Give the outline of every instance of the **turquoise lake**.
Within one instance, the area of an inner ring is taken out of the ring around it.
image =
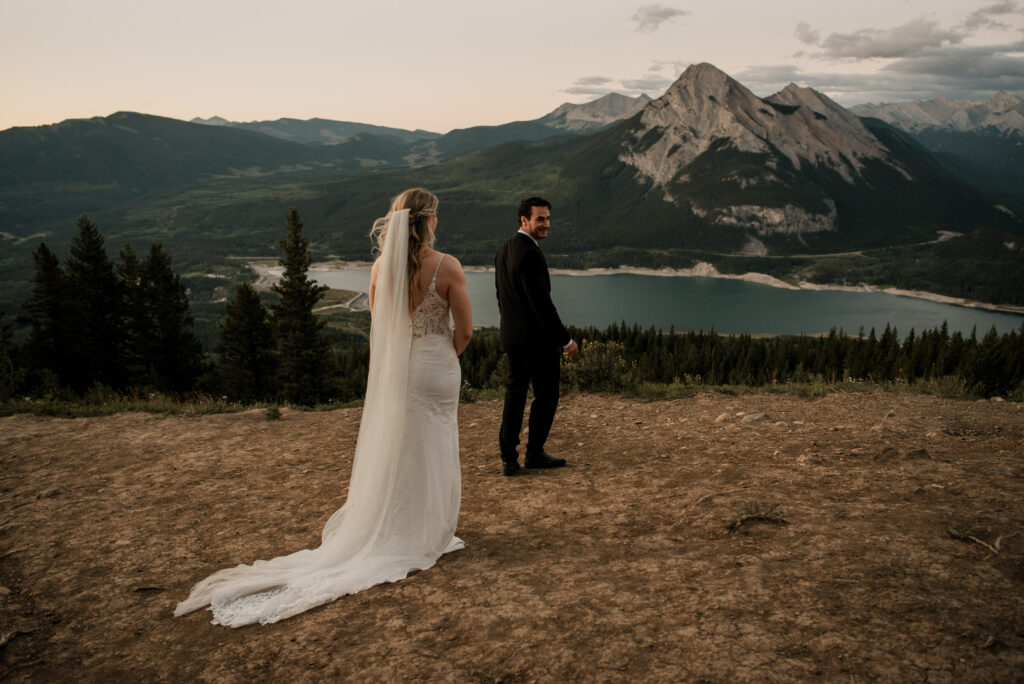
[[[917,331],[940,327],[945,320],[951,332],[958,330],[968,335],[975,326],[980,337],[994,325],[1000,334],[1021,329],[1024,315],[989,311],[882,293],[790,290],[742,281],[716,278],[648,276],[623,273],[606,275],[552,275],[552,298],[566,325],[605,327],[622,321],[669,330],[673,325],[677,331],[713,329],[725,333],[778,334],[812,334],[826,332],[833,328],[855,335],[862,327],[865,334],[873,327],[879,335],[889,323],[903,336],[912,329]],[[493,272],[466,272],[475,326],[496,326],[498,321]],[[310,272],[310,277],[333,288],[367,292],[370,268],[353,269]]]

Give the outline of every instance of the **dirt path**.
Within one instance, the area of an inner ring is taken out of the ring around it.
[[[1024,409],[1016,404],[954,401],[914,395],[832,395],[814,402],[789,396],[702,396],[671,402],[638,403],[616,397],[585,395],[565,398],[548,449],[569,459],[569,468],[501,478],[494,446],[500,404],[487,402],[460,407],[464,501],[458,530],[468,547],[404,581],[377,587],[271,626],[233,630],[211,625],[206,611],[175,619],[171,611],[193,583],[216,569],[316,545],[323,521],[344,501],[360,410],[311,413],[284,410],[279,421],[266,421],[262,412],[171,418],[137,414],[70,420],[21,415],[0,419],[0,679],[15,681],[367,681],[386,680],[519,681],[1020,681],[1024,668]],[[768,520],[746,520],[732,533],[728,524],[776,504]]]

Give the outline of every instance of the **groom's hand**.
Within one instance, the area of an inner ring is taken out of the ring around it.
[[[570,357],[575,356],[578,352],[578,346],[576,342],[572,341],[569,346],[566,347],[563,352],[566,356]]]

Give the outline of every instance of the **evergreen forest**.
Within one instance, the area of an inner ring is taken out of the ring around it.
[[[34,250],[31,290],[16,321],[0,320],[0,398],[7,414],[18,410],[59,411],[55,406],[153,401],[152,397],[211,405],[213,411],[253,405],[321,406],[361,401],[370,357],[367,343],[368,312],[350,314],[358,323],[342,333],[313,311],[328,289],[308,279],[311,251],[298,213],[293,207],[286,216],[284,236],[279,240],[283,278],[268,292],[259,292],[249,282],[238,283],[224,307],[213,344],[205,351],[195,333],[188,293],[167,252],[155,242],[140,256],[129,243],[111,260],[98,227],[83,215],[63,263],[43,242]],[[995,329],[965,336],[946,328],[900,333],[894,328],[851,335],[833,331],[824,336],[778,336],[722,335],[712,331],[647,330],[624,322],[606,329],[570,328],[574,338],[581,342],[581,354],[563,364],[563,390],[613,392],[648,398],[683,396],[705,390],[822,392],[831,389],[905,389],[959,397],[1000,397],[1024,401],[1024,329],[999,336]],[[464,400],[501,396],[505,365],[495,329],[478,330],[461,358]]]

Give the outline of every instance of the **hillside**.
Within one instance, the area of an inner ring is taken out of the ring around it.
[[[984,133],[951,131],[935,128],[923,130],[913,135],[916,141],[926,148],[947,171],[963,182],[984,192],[1010,209],[1018,216],[1024,216],[1024,135],[1016,139],[1009,139]]]
[[[1024,528],[1024,471],[1019,457],[1024,433],[1022,405],[879,393],[835,394],[814,401],[780,395],[703,395],[671,402],[638,403],[611,396],[577,395],[564,398],[548,450],[569,459],[568,468],[505,478],[499,474],[495,442],[500,402],[460,406],[463,495],[458,532],[468,547],[404,581],[377,587],[271,626],[232,630],[210,625],[207,612],[174,619],[171,610],[195,582],[215,569],[316,545],[323,522],[344,500],[360,411],[283,412],[280,421],[266,421],[262,410],[207,416],[122,415],[70,420],[20,415],[0,419],[0,501],[5,549],[0,558],[0,677],[7,681],[227,680],[234,681],[346,680],[545,681],[865,681],[1012,681],[1024,670]],[[759,509],[768,520],[743,519]]]
[[[906,132],[931,152],[943,167],[960,181],[984,192],[1005,205],[1019,216],[1024,216],[1024,99],[1004,91],[1000,91],[987,101],[953,100],[942,97],[933,100],[859,105],[850,110],[858,115],[878,118]]]
[[[304,120],[285,118],[269,121],[233,122],[215,116],[207,119],[197,117],[192,119],[191,123],[215,126],[224,126],[251,131],[299,143],[338,143],[360,134],[366,134],[396,138],[406,143],[438,137],[439,134],[419,129],[414,131],[370,124],[315,118]]]
[[[603,121],[642,106],[635,115],[584,135],[537,120],[457,130],[432,140],[412,142],[364,132],[333,145],[303,145],[247,131],[127,114],[102,119],[0,133],[0,177],[9,177],[0,193],[0,306],[12,312],[27,295],[32,251],[42,239],[59,254],[66,248],[77,217],[87,212],[117,249],[126,242],[159,241],[188,271],[221,273],[228,257],[274,254],[288,206],[299,208],[318,258],[369,259],[368,228],[399,189],[422,184],[438,193],[442,203],[438,245],[470,265],[486,265],[515,221],[514,208],[522,196],[543,195],[555,204],[555,228],[545,246],[551,266],[574,268],[629,266],[687,268],[702,260],[728,272],[760,271],[781,278],[919,289],[1002,304],[1024,303],[1017,284],[1024,251],[1024,196],[1017,202],[1015,153],[963,143],[934,153],[906,133],[878,119],[858,117],[819,92],[791,85],[763,99],[711,64],[689,67],[661,98],[646,103],[610,98],[561,111],[559,121]],[[935,240],[952,232],[964,235],[938,247]]]
[[[967,233],[980,227],[1022,234],[1024,221],[998,209],[991,198],[957,180],[920,145],[878,119],[860,119],[820,93],[792,85],[764,100],[709,63],[688,68],[660,99],[649,102],[607,98],[548,116],[605,121],[643,106],[636,115],[588,135],[575,135],[539,120],[457,130],[432,140],[409,143],[398,138],[363,133],[335,145],[302,145],[225,126],[207,126],[131,114],[0,133],[0,177],[8,177],[0,223],[3,231],[20,238],[41,232],[64,233],[55,222],[73,222],[74,199],[82,212],[110,211],[109,230],[120,232],[132,204],[148,210],[168,200],[175,206],[189,206],[188,185],[207,185],[221,175],[241,178],[227,193],[242,191],[217,217],[214,232],[235,234],[271,217],[253,210],[268,194],[256,188],[288,189],[295,204],[324,204],[331,223],[368,223],[381,212],[387,198],[404,185],[427,185],[461,204],[514,204],[516,197],[535,192],[552,198],[560,208],[560,227],[550,245],[556,253],[622,248],[650,250],[682,249],[757,255],[787,255],[884,247],[930,241],[942,230]],[[449,214],[448,225],[478,243],[486,228],[461,222],[488,215],[488,211]],[[171,215],[171,234],[211,233]],[[349,255],[358,243],[346,242],[337,252]]]
[[[269,173],[282,166],[311,163],[320,156],[306,146],[247,131],[195,125],[169,118],[129,112],[119,112],[107,117],[69,120],[49,126],[11,128],[0,132],[0,186],[39,183],[85,183],[96,186],[117,185],[134,192],[182,184],[217,175]]]

